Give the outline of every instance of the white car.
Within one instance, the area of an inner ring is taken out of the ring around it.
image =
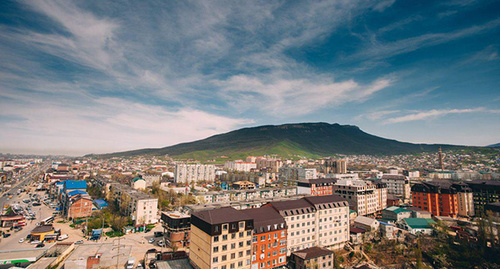
[[[154,240],[156,239],[152,238],[148,240],[149,243],[153,243],[156,241]]]
[[[17,242],[22,243],[26,240],[23,238],[22,238]]]

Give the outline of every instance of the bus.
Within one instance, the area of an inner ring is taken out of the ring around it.
[[[54,220],[54,216],[50,216],[46,218],[41,221],[40,224],[43,225],[51,224]]]

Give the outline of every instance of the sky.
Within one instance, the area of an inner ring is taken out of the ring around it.
[[[500,142],[500,2],[487,0],[413,1],[392,0],[360,1],[170,1],[32,0],[20,1],[2,0],[0,7],[0,152],[77,155],[166,146],[195,140],[244,127],[301,122],[324,122],[356,125],[368,133],[402,141],[425,143],[442,143],[483,146]]]

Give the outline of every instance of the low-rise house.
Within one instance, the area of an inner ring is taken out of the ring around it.
[[[67,219],[82,218],[91,216],[92,214],[93,203],[92,199],[88,193],[79,190],[75,190],[68,193],[66,201],[63,208],[63,213]]]
[[[382,210],[382,218],[385,219],[396,221],[400,221],[404,218],[410,218],[412,215],[412,211],[409,210],[404,208],[393,206],[392,206]]]
[[[47,236],[54,235],[54,233],[55,231],[53,226],[51,225],[42,225],[35,227],[31,232],[31,239],[35,241],[37,241],[35,240],[41,241],[45,240]]]
[[[401,228],[406,230],[413,235],[422,234],[430,235],[433,231],[433,227],[430,225],[435,223],[436,222],[431,219],[415,218],[405,218],[398,224]]]
[[[144,178],[140,177],[137,177],[133,179],[132,183],[132,187],[137,190],[145,190],[146,188],[146,180]]]
[[[333,268],[334,264],[334,252],[327,249],[322,248],[318,247],[313,247],[305,249],[294,252],[290,258],[294,268],[299,269],[308,269]]]
[[[380,231],[382,236],[388,239],[395,239],[397,236],[398,229],[395,225],[388,223],[380,221],[379,220],[380,226]]]
[[[361,228],[369,232],[376,231],[379,229],[379,222],[375,219],[367,217],[362,216],[358,216],[354,221],[354,226],[358,228]]]

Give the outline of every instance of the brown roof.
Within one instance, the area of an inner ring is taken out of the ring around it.
[[[312,247],[310,248],[309,248],[294,252],[293,255],[295,255],[304,260],[320,257],[328,255],[335,253],[334,252],[327,249],[322,248],[318,247]]]
[[[299,199],[297,200],[282,201],[276,202],[271,202],[270,205],[276,209],[282,216],[288,216],[302,214],[311,213],[317,210],[315,210],[315,209],[310,203],[303,199]]]
[[[202,220],[210,224],[219,224],[231,222],[236,222],[246,220],[251,220],[252,218],[242,212],[231,207],[221,207],[223,208],[205,210],[203,211],[194,212],[192,215],[197,217]]]
[[[51,225],[41,225],[43,226],[38,226],[34,228],[34,229],[30,232],[35,234],[42,233],[47,233],[53,231],[54,231],[54,227]]]
[[[337,195],[326,195],[324,196],[315,196],[305,197],[304,199],[314,206],[318,209],[325,209],[328,204],[328,208],[334,207],[345,206],[349,206],[347,200]]]
[[[242,210],[243,214],[244,213],[254,220],[254,230],[257,234],[271,231],[284,229],[286,228],[286,224],[284,219],[274,208],[270,207],[260,207],[262,208],[257,208]]]
[[[330,178],[320,178],[316,179],[309,179],[308,182],[312,184],[334,184],[336,183],[338,179]]]

